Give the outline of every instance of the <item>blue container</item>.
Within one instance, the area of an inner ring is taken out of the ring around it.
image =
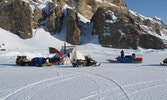
[[[59,61],[58,65],[62,65],[61,61],[60,63]]]
[[[116,58],[119,62],[124,63],[131,63],[136,60],[132,57],[118,57]]]

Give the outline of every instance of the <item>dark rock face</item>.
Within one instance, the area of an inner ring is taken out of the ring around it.
[[[32,12],[30,7],[29,4],[26,3],[20,0],[13,0],[13,1],[11,0],[10,3],[5,3],[3,0],[2,3],[0,5],[1,6],[0,11],[0,27],[18,35],[22,38],[24,39],[27,38],[31,38],[32,36]]]
[[[36,7],[33,14],[32,13],[33,19],[33,28],[36,29],[40,26],[40,22],[44,20],[44,18],[42,10],[40,10],[40,9]]]
[[[124,13],[121,13],[116,10],[114,12],[113,8],[99,8],[95,14],[92,19],[93,25],[93,30],[92,34],[94,35],[95,34],[99,36],[99,41],[102,46],[110,46],[116,48],[130,48],[137,49],[139,46],[145,48],[159,49],[163,49],[165,48],[164,44],[161,39],[151,35],[144,35],[149,33],[146,33],[146,31],[143,31],[139,25],[135,24],[135,21],[131,16]],[[149,21],[146,21],[147,24],[149,24]],[[159,31],[158,28],[157,31]],[[144,32],[145,34],[142,33]],[[154,41],[151,41],[152,40]]]
[[[140,36],[140,46],[144,48],[148,48],[157,49],[161,49],[165,48],[165,46],[162,40],[157,37],[147,34],[144,34]]]
[[[56,19],[55,18],[56,22],[55,21],[56,25],[56,32],[59,33],[61,32],[63,23],[64,15],[62,11],[61,7],[56,7],[55,11]]]
[[[62,12],[62,10],[59,6],[57,7],[56,8],[54,3],[49,3],[49,10],[48,21],[46,25],[46,31],[50,32],[52,34],[60,33],[62,28],[64,15]]]
[[[78,26],[78,17],[77,13],[71,10],[72,9],[67,9],[67,13],[66,20],[67,24],[66,22],[67,26],[66,39],[67,42],[73,44],[73,45],[77,45],[80,44],[80,36],[81,32]]]
[[[49,5],[49,10],[48,21],[46,25],[46,31],[50,32],[52,34],[56,34],[56,30],[55,19],[55,4],[50,2]]]

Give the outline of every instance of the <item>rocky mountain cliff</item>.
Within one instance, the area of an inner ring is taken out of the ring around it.
[[[66,42],[76,45],[82,44],[81,39],[80,39],[82,35],[87,34],[98,35],[99,43],[103,46],[107,47],[122,48],[131,48],[136,49],[139,47],[157,49],[164,49],[165,47],[164,41],[164,37],[167,36],[167,26],[159,18],[155,17],[151,18],[152,17],[145,17],[128,9],[126,4],[125,4],[124,0],[0,0],[0,27],[13,33],[19,35],[22,39],[32,38],[32,30],[37,28],[42,27],[53,35],[56,34],[62,34],[64,31],[66,35]],[[89,30],[84,27],[89,26]]]

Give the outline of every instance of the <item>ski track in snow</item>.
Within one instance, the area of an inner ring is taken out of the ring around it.
[[[96,80],[90,77],[92,76],[89,75],[93,75],[94,78],[94,76],[96,77],[100,77],[104,79],[108,80],[117,86],[116,88],[112,88],[113,91],[114,90],[120,89],[122,92],[123,93],[118,93],[115,95],[112,94],[112,97],[120,97],[116,99],[118,100],[127,98],[126,99],[126,100],[130,100],[129,97],[142,91],[144,91],[154,88],[161,87],[167,85],[167,79],[163,79],[155,80],[140,82],[134,84],[122,85],[122,86],[118,83],[110,78],[104,76],[99,74],[89,73],[80,71],[76,71],[68,70],[66,71],[74,72],[76,73],[85,75],[85,77],[87,77],[95,82],[96,86],[97,86],[98,90],[97,92],[92,94],[80,99],[81,100],[85,100],[90,99],[94,97],[97,97],[98,96],[98,100],[102,99],[104,97],[98,95],[104,93],[103,94],[107,93],[105,92],[110,92],[111,90],[111,89],[109,89],[105,91],[101,92],[103,91],[100,91],[100,88],[98,83],[97,80]],[[134,90],[129,92],[130,88],[131,89],[135,89]],[[111,96],[106,96],[109,97]],[[128,92],[126,92],[127,90]]]
[[[51,78],[42,80],[37,82],[35,82],[33,83],[18,89],[9,94],[1,100],[5,100],[9,98],[10,97],[11,97],[16,94],[22,91],[28,89],[26,88],[35,87],[37,85],[42,84],[46,82],[55,80],[61,78],[63,79],[59,81],[57,81],[53,84],[55,84],[65,81],[72,79],[74,76],[74,74],[70,74],[68,75],[67,75],[56,77]],[[67,78],[66,79],[66,77],[67,77]]]
[[[123,86],[122,87],[126,90],[134,89],[134,91],[132,91],[129,93],[126,94],[129,96],[131,96],[138,93],[142,91],[144,91],[154,88],[161,87],[167,85],[167,78],[166,80],[162,79],[157,80],[147,81],[137,83],[135,84],[130,84]],[[123,96],[118,99],[118,100],[122,99],[125,97]],[[137,91],[136,87],[140,87],[139,88]]]
[[[79,99],[81,100],[85,100],[93,97],[98,96],[99,99],[99,93],[100,89],[99,91],[99,86],[97,82],[95,82],[97,81],[92,78],[88,76],[84,76],[86,77],[94,82],[96,86],[98,91],[97,92],[90,95],[86,97]]]
[[[119,85],[120,84],[110,78],[109,78],[99,74],[94,74],[94,73],[86,73],[86,72],[77,71],[77,72],[76,71],[67,70],[71,72],[75,72],[79,74],[83,74],[87,76],[88,75],[89,76],[89,75],[93,75],[93,78],[95,76],[95,77],[100,77],[113,83],[113,84],[115,84],[122,92],[125,96],[127,100],[129,100],[129,98],[127,94],[123,88],[121,87],[121,85]],[[93,97],[98,95],[99,96],[100,93],[100,91],[99,91],[99,87],[98,87],[98,94],[97,93],[96,94],[90,95],[81,99],[81,100],[85,100],[89,98]],[[96,80],[92,79],[91,80],[93,80],[97,85],[98,86],[98,83],[96,82]],[[102,93],[105,93],[105,92],[102,92]],[[108,91],[108,90],[107,90]],[[100,97],[99,97],[100,98]]]

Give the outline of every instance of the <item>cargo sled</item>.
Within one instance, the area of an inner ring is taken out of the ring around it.
[[[108,62],[113,63],[142,63],[143,62],[143,58],[136,57],[135,54],[132,54],[132,56],[130,55],[124,56],[126,57],[122,56],[124,57],[120,56],[119,56],[115,58],[116,60],[107,59]]]
[[[46,60],[48,59],[41,57],[36,57],[32,59],[31,62],[31,66],[38,66],[36,67],[46,66],[51,66],[51,64],[49,65],[50,64],[47,65],[47,64]]]
[[[50,57],[46,58],[40,57],[36,57],[32,59],[31,62],[31,66],[39,66],[37,67],[46,66],[58,65],[62,65],[62,61],[61,58],[57,57],[48,58]]]

